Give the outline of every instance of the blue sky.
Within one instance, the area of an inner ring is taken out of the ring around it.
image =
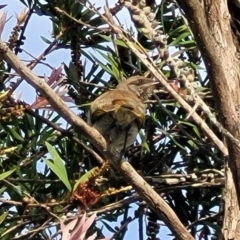
[[[52,28],[51,23],[47,17],[41,16],[42,17],[33,14],[32,18],[27,27],[25,33],[26,39],[24,42],[23,48],[32,55],[36,57],[39,56],[48,45],[42,41],[41,36],[45,36],[46,38],[51,39],[51,34]],[[7,11],[8,15],[11,19],[6,23],[3,34],[2,38],[6,41],[8,39],[13,27],[16,22],[15,13],[20,13],[24,9],[24,5],[20,1],[16,0],[6,1],[7,6],[2,10]],[[70,56],[66,50],[59,50],[53,52],[47,56],[46,61],[48,63],[53,67],[59,67],[62,62],[70,63]],[[23,81],[20,88],[17,91],[17,93],[23,92],[23,98],[26,102],[31,103],[35,100],[35,92],[32,87],[31,87]],[[51,71],[48,67],[38,64],[38,66],[33,70],[35,74],[40,75],[44,74],[49,75]],[[20,60],[33,60],[28,55],[23,52],[19,54]]]
[[[28,25],[25,33],[26,39],[24,43],[23,48],[27,51],[32,55],[36,57],[40,55],[48,45],[41,39],[41,35],[51,40],[51,36],[52,26],[50,21],[48,18],[41,16],[33,15]],[[15,18],[15,13],[20,13],[24,9],[24,5],[20,1],[16,0],[2,0],[0,4],[8,4],[3,10],[8,12],[8,18],[11,17],[9,21],[6,23],[2,37],[3,41],[7,41],[14,25],[16,21]],[[53,67],[59,67],[62,62],[65,62],[68,66],[70,59],[70,53],[66,50],[59,50],[54,52],[47,56],[46,62]],[[36,93],[34,89],[25,82],[23,82],[19,88],[16,94],[22,93],[23,99],[25,101],[28,103],[32,103],[35,99]],[[138,221],[136,220],[128,226],[128,230],[126,234],[125,240],[134,240],[138,238]],[[33,71],[36,75],[49,75],[51,71],[48,67],[42,65],[38,65]],[[161,227],[159,238],[167,240],[173,238],[166,235],[170,233],[166,227]],[[124,19],[123,23],[129,27],[130,22],[131,22],[128,14],[126,10],[124,10],[119,17],[119,19]],[[26,54],[22,52],[19,56],[21,60],[33,60]],[[95,0],[97,6],[103,6],[105,1],[100,0]],[[113,7],[116,1],[108,1],[112,3],[109,5]],[[113,223],[113,227],[121,225],[119,223]],[[133,217],[135,207],[133,207],[131,212]],[[110,232],[106,236],[111,236]],[[120,221],[123,219],[119,219]]]

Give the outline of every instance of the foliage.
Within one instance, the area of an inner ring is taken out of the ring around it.
[[[135,193],[135,192],[115,169],[111,169],[107,163],[102,163],[91,150],[88,140],[79,132],[74,131],[73,126],[60,127],[61,117],[55,114],[54,110],[43,96],[37,94],[35,103],[27,103],[13,97],[13,93],[24,79],[12,75],[12,67],[2,60],[0,76],[1,88],[0,102],[1,106],[0,127],[0,190],[1,196],[0,225],[1,239],[48,239],[48,236],[57,237],[56,229],[60,228],[59,218],[79,217],[85,208],[89,213],[96,212],[99,217],[95,221],[102,224],[102,229],[95,224],[88,234],[97,233],[99,238],[103,238],[107,229],[116,239],[124,239],[128,224],[138,218],[140,227],[145,223],[143,217],[147,217],[146,225],[148,240],[157,235],[162,221]],[[223,166],[222,154],[181,106],[164,88],[160,87],[156,93],[157,99],[153,97],[149,100],[145,126],[133,146],[127,149],[126,157],[135,169],[161,194],[193,236],[201,238],[218,234],[221,225],[220,214],[221,190],[223,183],[221,170]],[[48,46],[38,59],[38,63],[33,60],[28,66],[32,69],[55,50],[68,49],[71,56],[71,62],[65,62],[57,69],[52,70],[52,74],[44,79],[64,101],[72,104],[82,119],[86,120],[89,104],[100,94],[116,86],[122,79],[134,75],[149,75],[148,69],[134,54],[121,39],[117,39],[101,17],[93,9],[87,1],[60,0],[56,1],[20,0],[27,8],[27,12],[18,13],[18,18],[7,43],[17,56],[24,48],[25,31],[33,15],[47,16],[53,25],[52,40],[43,35],[42,39]],[[181,61],[195,72],[194,82],[198,83],[197,91],[207,105],[214,110],[214,104],[210,89],[208,76],[203,78],[204,66],[196,44],[186,23],[175,4],[165,0],[158,4],[153,1],[146,1],[154,14],[154,22],[167,38],[167,45],[175,61]],[[160,59],[156,46],[137,25],[135,29],[124,29],[127,36],[134,37],[172,84],[182,95],[188,94],[186,86],[166,67],[170,64]],[[110,11],[116,18],[123,7],[123,1],[119,1]],[[134,214],[129,210],[132,202],[138,204]],[[196,108],[197,114],[203,115],[202,109]],[[1,26],[4,26],[5,19],[2,14]],[[221,138],[213,126],[213,131]],[[112,228],[113,223],[120,226]],[[123,219],[120,224],[119,218]]]

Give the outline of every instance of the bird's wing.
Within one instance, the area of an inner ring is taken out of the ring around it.
[[[145,106],[137,97],[130,92],[123,90],[114,90],[107,92],[102,95],[95,100],[91,105],[91,114],[92,122],[94,122],[102,116],[103,114],[108,113],[112,113],[120,110],[124,112],[124,109],[129,110],[135,115],[139,126],[140,127],[144,124]]]
[[[145,112],[146,108],[145,104],[144,104],[140,101],[136,102],[131,98],[126,98],[122,99],[115,99],[113,102],[116,107],[116,111],[131,111],[131,112],[135,117],[135,119],[137,122],[139,129],[143,126],[145,118]]]

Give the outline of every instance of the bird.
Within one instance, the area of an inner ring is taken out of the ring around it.
[[[120,152],[124,151],[133,144],[141,127],[144,125],[145,119],[146,106],[144,102],[149,99],[155,86],[158,82],[151,80],[153,79],[140,76],[133,76],[121,82],[114,90],[110,90],[97,97],[90,105],[89,124],[99,132],[104,137],[108,144],[111,144],[113,148]]]

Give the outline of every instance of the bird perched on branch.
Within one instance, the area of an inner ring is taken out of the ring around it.
[[[115,149],[119,151],[123,151],[132,144],[135,140],[139,130],[143,126],[145,119],[145,115],[146,107],[144,103],[152,94],[153,89],[155,84],[159,82],[155,82],[151,79],[140,76],[135,76],[121,82],[115,89],[104,93],[92,102],[90,110],[90,124],[97,130],[101,133],[108,143],[112,145]]]

